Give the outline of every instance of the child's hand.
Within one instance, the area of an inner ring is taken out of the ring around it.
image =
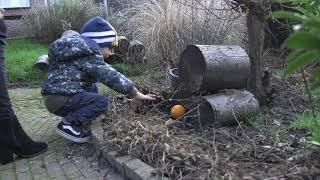
[[[147,100],[152,101],[156,99],[156,95],[152,94],[149,94],[145,95],[138,91],[135,96],[134,98],[137,100]]]

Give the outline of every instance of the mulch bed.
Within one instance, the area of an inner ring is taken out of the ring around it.
[[[255,118],[231,127],[215,127],[205,126],[201,128],[197,128],[183,119],[178,121],[170,120],[169,113],[170,107],[177,102],[171,98],[169,89],[163,84],[164,80],[152,81],[148,78],[136,81],[139,89],[159,95],[158,101],[151,103],[138,103],[127,99],[123,96],[111,97],[112,105],[104,119],[105,140],[107,147],[124,155],[130,155],[138,158],[157,169],[157,173],[173,179],[315,179],[320,178],[320,148],[306,143],[305,131],[292,129],[290,125],[295,117],[295,113],[301,112],[307,107],[308,103],[297,95],[297,87],[287,80],[281,79],[273,85],[276,89],[271,99],[270,107],[263,107],[261,113]]]

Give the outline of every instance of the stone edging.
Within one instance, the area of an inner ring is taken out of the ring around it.
[[[99,161],[106,162],[110,165],[126,179],[135,180],[168,180],[168,178],[154,175],[154,168],[146,164],[139,159],[128,156],[118,156],[116,151],[108,151],[107,149],[103,149],[103,130],[101,124],[101,122],[98,118],[97,120],[93,122],[91,127],[92,133],[92,142],[94,146],[95,149],[101,152],[97,152],[99,155]]]

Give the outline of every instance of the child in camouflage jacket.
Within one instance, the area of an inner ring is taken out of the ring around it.
[[[139,92],[134,86],[133,82],[104,62],[104,58],[108,58],[111,54],[111,51],[117,39],[115,30],[107,21],[100,17],[95,17],[86,22],[82,28],[80,34],[74,31],[68,31],[63,34],[61,38],[55,41],[50,45],[48,54],[50,62],[46,76],[42,86],[42,94],[44,98],[45,105],[49,112],[64,118],[57,126],[56,131],[58,134],[74,142],[81,143],[88,142],[91,134],[86,125],[103,113],[107,111],[109,102],[107,97],[99,95],[96,85],[98,81],[118,92],[139,100],[154,100],[154,95],[145,95]]]

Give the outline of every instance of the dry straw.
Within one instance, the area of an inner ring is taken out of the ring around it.
[[[43,6],[45,5],[40,5],[33,8],[24,16],[24,20],[27,26],[27,29],[31,36],[38,38],[42,40],[51,42],[56,39],[66,30],[71,29],[79,31],[84,22],[93,17],[97,15],[103,15],[102,8],[93,3],[93,1],[71,0],[62,0]]]
[[[185,47],[190,44],[216,44],[237,45],[244,46],[244,42],[246,29],[245,15],[239,13],[232,10],[225,1],[209,0],[144,0],[130,4],[125,13],[128,20],[124,28],[130,36],[143,42],[147,48],[150,58],[161,64],[169,62],[172,67],[177,64],[179,56]]]

